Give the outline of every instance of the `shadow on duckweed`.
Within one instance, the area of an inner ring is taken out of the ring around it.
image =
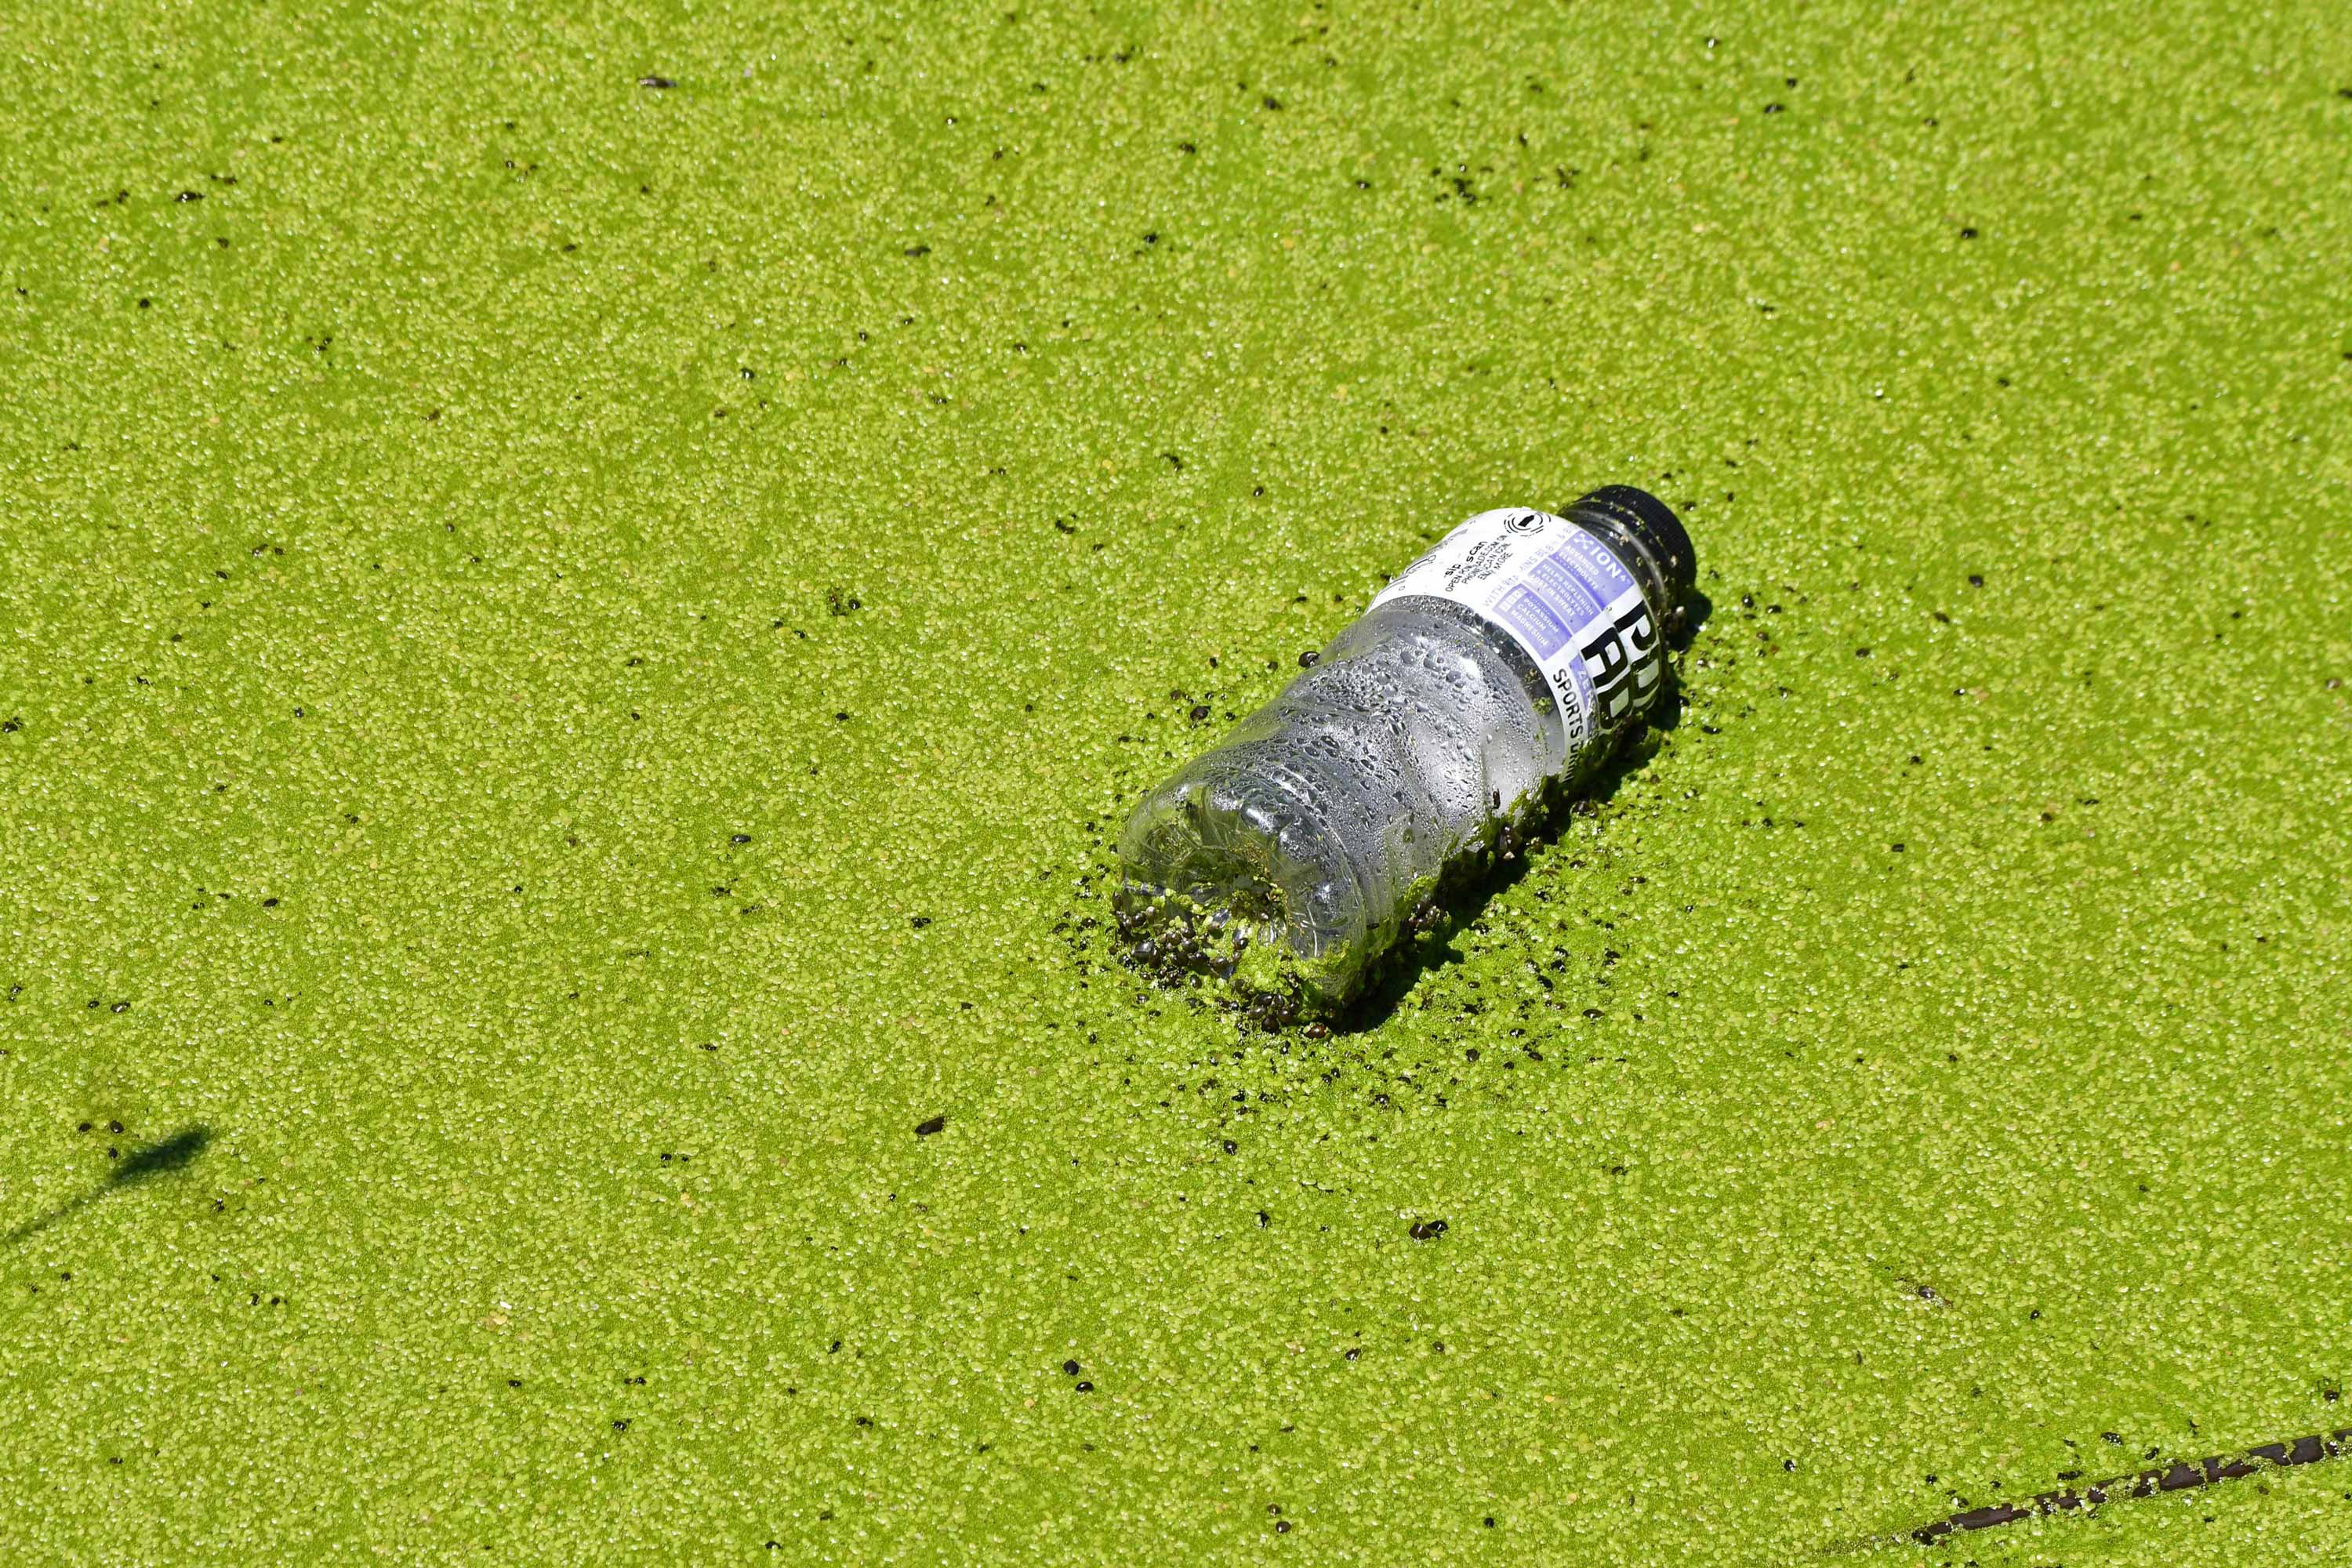
[[[213,1138],[206,1125],[196,1122],[161,1141],[131,1151],[100,1184],[17,1226],[6,1235],[5,1245],[13,1247],[59,1223],[110,1194],[159,1177],[182,1172],[199,1157]]]

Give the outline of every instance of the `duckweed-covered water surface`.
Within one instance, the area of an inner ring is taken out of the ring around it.
[[[908,1561],[2270,1563],[2352,1544],[2352,1465],[2326,1459],[1916,1544],[1905,1533],[1967,1510],[2352,1426],[2346,1186],[2352,491],[2352,31],[2339,7],[1814,7],[1786,18],[1656,6],[991,10],[226,6],[21,8],[0,37],[0,1533],[31,1559]],[[1483,507],[1556,505],[1612,481],[1655,489],[1690,525],[1707,602],[1668,725],[1420,936],[1410,967],[1340,1027],[1265,1032],[1113,959],[1114,836],[1139,793],[1268,698],[1440,531]]]

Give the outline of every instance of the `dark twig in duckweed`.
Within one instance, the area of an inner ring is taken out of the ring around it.
[[[2274,1468],[2311,1464],[2339,1455],[2352,1440],[2352,1426],[2330,1432],[2256,1446],[2234,1454],[2216,1456],[2116,1477],[2077,1489],[2070,1488],[2042,1493],[2024,1501],[1988,1505],[1956,1513],[1905,1532],[1906,1540],[1929,1544],[1950,1534],[1986,1529],[2030,1518],[2089,1510],[2111,1500],[2190,1489]]]

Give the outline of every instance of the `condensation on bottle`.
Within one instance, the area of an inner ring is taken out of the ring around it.
[[[1279,988],[1284,1005],[1328,1010],[1350,998],[1448,870],[1534,816],[1555,790],[1574,788],[1653,710],[1671,682],[1664,644],[1679,626],[1695,580],[1693,548],[1683,524],[1655,496],[1614,485],[1589,493],[1557,513],[1517,507],[1484,511],[1463,522],[1394,579],[1276,698],[1141,799],[1121,832],[1120,922],[1145,968],[1217,974]]]

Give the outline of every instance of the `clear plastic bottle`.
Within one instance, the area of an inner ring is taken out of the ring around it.
[[[1557,514],[1519,508],[1482,512],[1464,522],[1392,581],[1276,699],[1139,802],[1121,836],[1121,921],[1144,965],[1239,976],[1247,986],[1288,1006],[1329,1007],[1348,1000],[1449,865],[1538,809],[1550,784],[1572,786],[1649,710],[1668,685],[1664,646],[1695,583],[1692,543],[1674,512],[1647,492],[1622,486],[1592,491]]]

